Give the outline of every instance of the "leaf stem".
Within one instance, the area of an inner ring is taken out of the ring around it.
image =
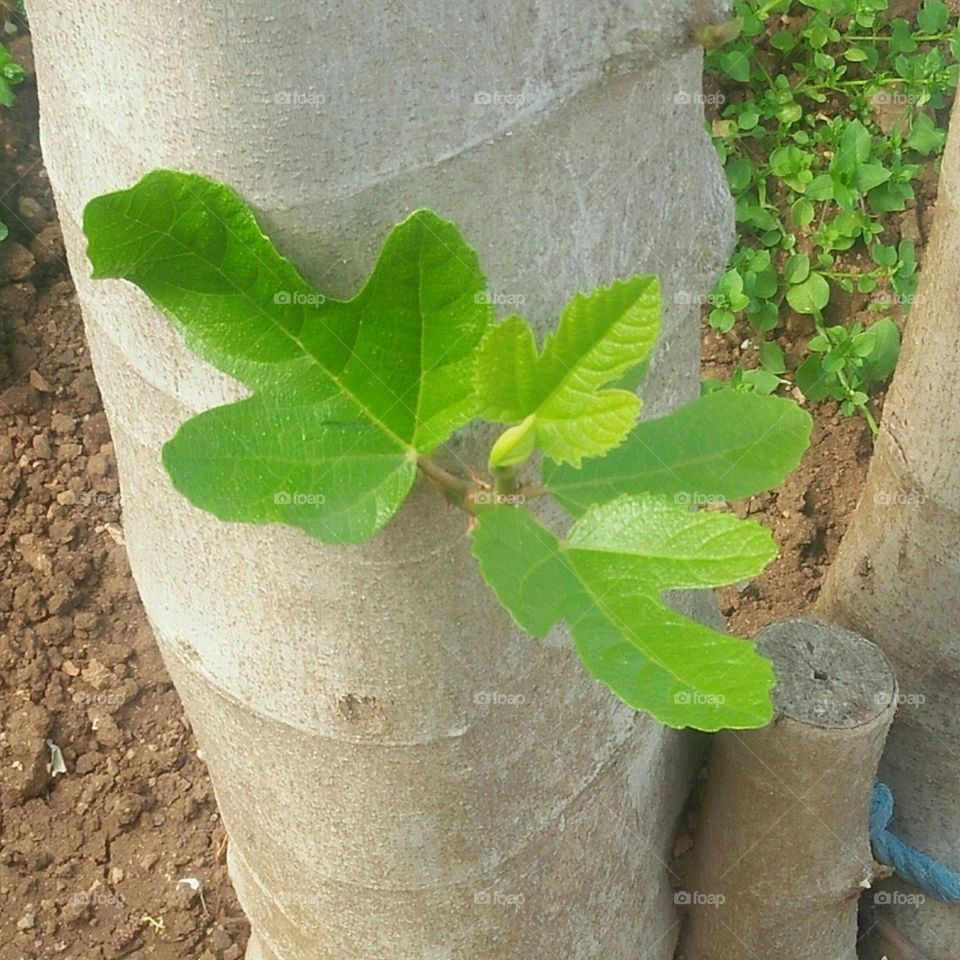
[[[422,455],[417,461],[418,468],[429,484],[441,494],[446,501],[471,515],[475,515],[481,510],[499,504],[518,505],[530,500],[541,498],[549,495],[549,491],[544,485],[521,482],[517,477],[518,468],[507,468],[496,471],[494,488],[491,494],[489,484],[478,478],[469,481],[456,476]]]
[[[494,489],[497,494],[508,495],[517,494],[519,487],[517,476],[518,466],[496,468],[494,471]]]
[[[879,434],[879,427],[875,418],[870,408],[869,404],[861,404],[859,408],[869,427],[874,440],[876,440]]]
[[[475,513],[474,498],[478,486],[445,470],[433,461],[420,455],[417,460],[417,466],[428,482],[450,503],[469,513]]]

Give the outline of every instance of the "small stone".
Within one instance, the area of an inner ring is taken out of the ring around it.
[[[29,371],[29,382],[32,387],[39,392],[44,393],[51,393],[52,389],[49,383],[37,369],[34,368]]]
[[[67,639],[71,632],[71,623],[67,618],[59,617],[49,617],[44,621],[36,626],[37,635],[46,640],[60,643]],[[62,666],[62,659],[57,651],[50,651],[49,655],[51,667],[59,670]]]
[[[90,453],[97,453],[102,445],[110,440],[109,428],[104,413],[101,411],[86,418],[83,422],[81,429],[85,446]]]
[[[125,542],[125,538],[122,527],[117,524],[110,522],[104,524],[103,528],[113,542],[121,546],[123,546]]]
[[[93,771],[103,763],[105,758],[102,754],[95,751],[90,751],[81,755],[77,760],[74,767],[74,772],[78,775],[83,776]]]
[[[56,496],[57,503],[61,505],[75,505],[77,501],[76,498],[76,494],[71,490],[67,490],[60,493]]]
[[[18,201],[18,210],[21,217],[33,230],[38,231],[44,227],[47,223],[47,215],[40,203],[34,197],[24,196]]]
[[[48,532],[48,536],[50,540],[56,543],[69,543],[76,535],[77,526],[75,522],[71,520],[59,519],[51,522]]]
[[[124,871],[118,867],[111,867],[108,872],[107,877],[108,886],[115,887],[124,879]]]
[[[98,659],[91,659],[81,673],[82,679],[96,689],[101,690],[111,685],[115,679],[113,675]]]
[[[9,435],[4,434],[0,436],[0,464],[12,462],[13,458],[13,446],[12,441]]]
[[[80,631],[88,631],[93,629],[97,626],[98,618],[96,614],[90,611],[81,611],[74,615],[73,624],[76,629]]]
[[[50,753],[46,743],[52,723],[51,717],[45,709],[28,701],[8,716],[5,726],[7,752],[0,768],[0,807],[10,808],[25,800],[41,796],[51,781],[50,772],[47,767]]]
[[[52,456],[52,448],[48,437],[44,434],[36,434],[32,439],[32,446],[35,453],[40,459],[50,459]]]
[[[87,461],[86,471],[87,475],[93,478],[102,478],[108,475],[109,467],[107,458],[100,454],[92,454]]]
[[[219,928],[215,928],[209,938],[211,947],[218,953],[225,951],[233,945],[233,940],[225,931]]]
[[[52,572],[52,563],[49,556],[44,551],[42,545],[38,543],[35,534],[29,533],[19,537],[17,541],[17,550],[30,567],[45,576],[49,576]]]
[[[50,224],[38,232],[30,247],[37,263],[44,267],[65,264],[65,252],[61,232],[58,224]]]
[[[73,418],[61,413],[54,413],[51,419],[51,427],[57,434],[72,434],[75,430],[76,426],[76,422]]]
[[[69,461],[77,458],[82,452],[82,448],[79,444],[73,443],[61,443],[58,448],[60,459]]]
[[[80,675],[80,668],[71,660],[65,660],[61,668],[69,677],[76,677]]]
[[[0,276],[6,282],[27,280],[35,264],[34,256],[29,250],[12,240],[7,239],[0,247]]]
[[[88,918],[92,910],[92,906],[88,898],[82,897],[70,897],[60,911],[60,919],[68,926],[78,926]]]
[[[27,912],[18,920],[16,925],[18,930],[22,931],[33,930],[35,923],[35,916],[32,912]]]
[[[108,748],[114,748],[122,744],[124,736],[122,731],[110,715],[105,715],[100,717],[96,725],[96,735],[99,742]]]
[[[149,852],[141,859],[140,864],[141,868],[145,871],[150,871],[155,866],[159,859],[159,854],[155,852]]]

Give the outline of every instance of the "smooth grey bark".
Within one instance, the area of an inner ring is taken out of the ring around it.
[[[956,316],[960,295],[960,114],[954,109],[944,157],[934,226],[922,266],[919,287],[906,328],[903,354],[886,399],[879,437],[861,499],[822,590],[817,611],[870,637],[887,653],[898,676],[901,700],[881,767],[881,775],[893,791],[896,809],[891,829],[908,842],[956,870],[960,869],[960,623],[960,383],[953,369],[960,352],[960,325]],[[960,954],[960,905],[941,903],[892,879],[884,913],[931,960],[955,960]]]
[[[720,4],[631,2],[504,4],[492,0],[321,3],[289,0],[263,16],[260,0],[159,4],[137,0],[34,0],[30,11],[39,75],[43,144],[117,451],[130,562],[160,647],[202,745],[230,837],[230,871],[254,930],[248,960],[548,957],[666,960],[673,952],[677,925],[665,869],[673,823],[690,781],[692,740],[631,712],[586,676],[562,631],[541,644],[523,636],[496,604],[474,568],[462,517],[445,513],[422,487],[381,537],[360,547],[326,547],[291,529],[222,524],[176,495],[159,465],[159,446],[193,413],[240,397],[239,386],[190,355],[165,319],[132,286],[90,282],[79,225],[84,203],[159,166],[196,171],[231,183],[257,211],[264,229],[321,290],[350,295],[369,270],[389,225],[424,205],[457,222],[486,265],[493,297],[548,328],[572,292],[640,271],[660,272],[666,291],[664,331],[645,389],[648,413],[665,411],[695,394],[698,377],[698,308],[730,250],[732,222],[726,183],[701,124],[699,52],[689,48],[690,28],[719,13]],[[467,433],[449,446],[452,465],[483,467],[479,438]]]
[[[722,731],[713,740],[705,795],[700,809],[693,853],[684,891],[688,914],[680,955],[683,960],[740,960],[751,957],[788,957],[792,960],[857,960],[858,896],[868,890],[877,876],[868,837],[870,799],[882,748],[896,708],[896,682],[889,661],[870,641],[834,625],[796,617],[762,629],[756,639],[758,650],[774,662],[778,680],[774,694],[775,722],[762,730]]]

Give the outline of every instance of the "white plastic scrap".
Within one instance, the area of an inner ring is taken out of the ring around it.
[[[54,778],[60,774],[65,774],[68,772],[61,749],[56,743],[47,738],[46,743],[50,751],[50,762],[48,766],[49,771]]]
[[[205,915],[209,913],[205,900],[201,881],[194,877],[184,877],[176,881],[176,886],[185,885],[195,892],[199,892],[199,897]]]

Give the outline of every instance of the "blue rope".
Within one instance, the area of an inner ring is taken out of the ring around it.
[[[884,783],[877,781],[874,786],[871,803],[870,820],[870,836],[874,857],[879,863],[893,867],[898,875],[934,898],[949,903],[960,903],[960,872],[955,871],[912,847],[886,829],[893,816],[894,804],[892,793]]]

